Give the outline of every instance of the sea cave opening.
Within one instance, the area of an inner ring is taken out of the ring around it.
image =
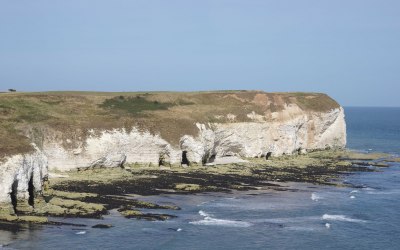
[[[268,152],[265,157],[266,161],[267,160],[271,157],[272,153],[273,152]]]
[[[215,154],[211,155],[211,156],[208,161],[209,162],[211,163],[215,161],[216,157],[216,154]]]
[[[160,166],[164,166],[164,160],[162,156],[161,158],[160,156],[158,165]]]
[[[29,195],[28,204],[33,207],[34,205],[34,190],[35,192],[33,182],[33,176],[32,176],[29,181],[28,184],[28,191]]]
[[[15,213],[17,213],[17,194],[18,184],[18,180],[15,180],[12,185],[11,190],[10,196],[11,200],[11,203],[13,207]]]
[[[190,164],[190,163],[187,157],[187,151],[183,151],[182,154],[182,159],[181,164],[184,165],[185,165],[189,166]]]
[[[203,155],[202,160],[202,164],[203,166],[207,164],[209,160],[209,153],[205,153],[207,154]]]

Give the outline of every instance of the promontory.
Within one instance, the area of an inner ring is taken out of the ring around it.
[[[266,159],[286,155],[302,155],[319,150],[344,148],[346,144],[346,129],[344,110],[337,102],[325,94],[315,93],[268,93],[260,91],[216,91],[212,92],[123,92],[119,93],[85,92],[0,93],[0,203],[10,205],[10,209],[28,212],[34,209],[34,199],[41,196],[51,172],[61,174],[65,171],[80,169],[112,168],[138,164],[153,167],[167,168],[173,165],[186,168],[245,162],[249,159]]]

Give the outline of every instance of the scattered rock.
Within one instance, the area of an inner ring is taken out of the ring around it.
[[[175,189],[185,191],[196,191],[200,190],[200,185],[196,184],[192,184],[180,183],[182,184],[177,184],[175,185]]]
[[[246,163],[249,161],[245,160],[244,160],[236,156],[227,156],[223,157],[219,157],[215,158],[212,162],[206,164],[207,166],[220,165],[226,164],[241,163]]]
[[[89,165],[89,168],[100,168],[105,167],[107,168],[122,167],[126,160],[126,155],[122,153],[118,153],[116,154],[111,154],[101,158],[93,162]]]
[[[128,209],[124,208],[117,209],[123,217],[124,216],[126,218],[131,218],[142,219],[150,221],[164,221],[172,218],[176,218],[177,216],[167,214],[163,214],[145,213],[140,212],[142,211]]]
[[[393,162],[400,163],[400,158],[388,158],[390,159],[386,159],[383,161],[388,162]]]
[[[111,228],[114,226],[110,224],[97,224],[91,227],[93,228],[97,228],[106,229]]]

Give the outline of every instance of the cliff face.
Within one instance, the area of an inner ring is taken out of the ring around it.
[[[290,154],[303,153],[310,150],[333,148],[343,148],[346,144],[346,132],[343,108],[335,109],[323,114],[306,114],[302,112],[293,112],[290,108],[276,115],[281,115],[282,119],[249,122],[199,125],[199,135],[196,139],[190,136],[186,136],[181,139],[181,150],[187,151],[187,157],[189,161],[198,162],[207,162],[211,159],[227,156],[252,157],[265,157],[266,155],[279,156],[283,154]]]
[[[34,149],[34,152],[25,154],[20,154],[10,157],[0,165],[0,202],[11,203],[13,204],[15,210],[23,211],[30,210],[34,197],[41,193],[44,179],[47,178],[48,165],[47,164],[47,159],[45,155],[36,145],[32,145]]]
[[[92,130],[86,140],[82,141],[74,148],[67,149],[63,147],[64,141],[58,141],[48,137],[45,141],[43,149],[49,160],[49,169],[54,170],[68,170],[80,167],[89,166],[101,158],[115,159],[115,165],[122,161],[130,163],[150,163],[158,165],[173,164],[184,162],[202,164],[210,163],[216,159],[228,156],[235,156],[243,158],[254,157],[263,157],[267,155],[278,156],[284,154],[304,153],[309,150],[332,148],[343,148],[346,144],[346,129],[343,108],[338,108],[322,113],[304,113],[297,107],[289,107],[283,111],[272,114],[272,119],[264,116],[248,113],[254,121],[248,122],[234,122],[220,123],[216,122],[204,124],[196,122],[197,136],[185,135],[179,138],[179,145],[174,145],[165,140],[158,134],[152,134],[148,132],[141,132],[135,127],[129,132],[124,129],[105,130],[97,133]]]
[[[14,202],[32,197],[32,192],[41,192],[43,180],[47,175],[47,169],[63,171],[86,166],[103,166],[108,167],[121,166],[124,162],[163,165],[180,163],[187,164],[207,164],[229,156],[238,158],[276,156],[284,154],[304,153],[308,150],[345,147],[346,143],[346,129],[343,109],[333,100],[324,94],[291,93],[271,94],[258,91],[231,92],[127,94],[123,95],[109,93],[97,94],[68,94],[64,93],[33,95],[14,95],[0,96],[0,110],[5,116],[0,134],[11,143],[0,145],[0,154],[3,158],[0,164],[0,202]],[[30,148],[21,139],[15,144],[13,139],[22,137],[36,144]],[[11,131],[10,127],[19,128]]]

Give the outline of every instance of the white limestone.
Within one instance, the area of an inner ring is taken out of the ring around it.
[[[153,135],[147,132],[141,132],[134,128],[129,132],[124,129],[116,129],[109,131],[103,131],[99,134],[92,131],[88,138],[75,149],[66,149],[62,147],[62,141],[54,141],[46,139],[44,143],[44,151],[49,160],[49,170],[56,170],[65,171],[81,167],[88,167],[92,165],[97,161],[102,161],[100,159],[118,157],[122,154],[126,157],[125,161],[129,163],[149,163],[158,165],[161,157],[167,162],[179,162],[181,155],[180,150],[174,149],[168,142],[164,140],[158,135]],[[119,164],[110,164],[113,165],[121,165]]]
[[[46,134],[43,143],[43,147],[40,151],[35,145],[35,152],[31,154],[10,156],[0,167],[0,202],[10,202],[10,195],[13,183],[18,183],[17,198],[28,199],[28,183],[32,175],[35,189],[38,193],[41,189],[43,179],[47,174],[47,165],[50,171],[56,170],[65,171],[78,168],[99,165],[111,167],[119,166],[124,163],[141,163],[158,165],[162,163],[181,163],[184,150],[190,163],[200,163],[204,164],[214,162],[214,164],[230,162],[234,159],[265,156],[269,151],[274,156],[304,152],[308,150],[323,149],[337,147],[343,148],[346,144],[346,128],[343,108],[332,109],[328,112],[305,112],[296,105],[292,104],[286,106],[283,111],[263,114],[258,114],[252,110],[247,116],[252,122],[238,122],[235,116],[231,114],[226,116],[227,123],[195,124],[199,130],[197,136],[183,135],[180,139],[179,145],[172,145],[157,134],[152,134],[133,128],[129,131],[122,129],[117,129],[106,131],[89,131],[89,135],[86,139],[64,138],[56,136],[57,132],[49,130]]]
[[[14,193],[18,200],[27,200],[29,197],[28,186],[29,188],[29,182],[32,178],[33,187],[35,192],[41,192],[44,178],[47,178],[47,159],[43,153],[34,145],[34,153],[15,155],[6,159],[6,161],[0,165],[0,202],[11,203],[11,193]]]
[[[295,105],[288,105],[283,111],[262,115],[251,112],[248,116],[252,118],[252,122],[239,122],[196,124],[199,132],[197,136],[184,135],[180,139],[180,144],[175,146],[169,143],[158,135],[140,131],[134,128],[130,131],[119,129],[98,132],[92,131],[88,138],[73,149],[66,149],[62,146],[63,142],[55,140],[44,140],[44,151],[49,160],[49,169],[54,170],[68,170],[80,167],[89,166],[100,159],[109,158],[113,155],[124,155],[126,163],[142,163],[158,165],[160,161],[164,163],[180,163],[182,159],[182,152],[186,151],[187,160],[192,163],[207,163],[212,158],[219,158],[229,156],[236,156],[244,158],[265,156],[269,151],[274,156],[304,152],[308,150],[323,149],[337,147],[344,147],[346,143],[346,131],[343,108],[337,108],[325,113],[317,112],[305,112]]]
[[[122,167],[126,160],[126,155],[122,153],[118,153],[116,154],[109,154],[104,157],[102,157],[99,159],[95,161],[90,164],[89,168],[100,168],[106,167],[104,168]]]

